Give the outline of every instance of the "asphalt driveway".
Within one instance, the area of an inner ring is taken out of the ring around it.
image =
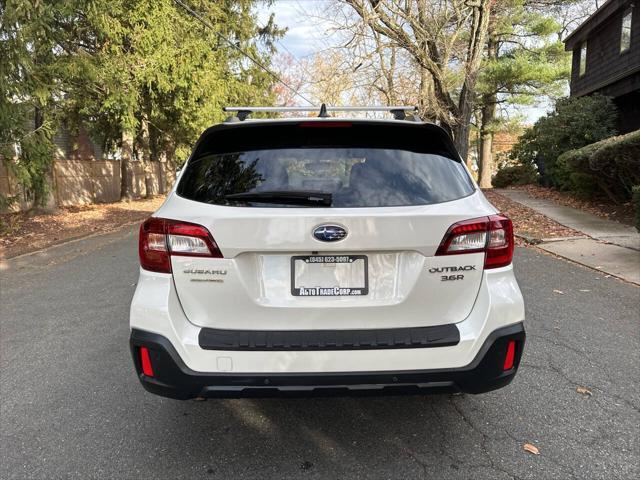
[[[638,478],[640,472],[640,288],[532,249],[517,250],[516,269],[527,305],[527,346],[517,379],[505,389],[482,395],[354,398],[175,401],[147,394],[137,382],[128,352],[128,307],[137,279],[136,241],[132,230],[72,243],[38,254],[11,260],[0,274],[0,478],[447,478],[451,479],[486,478]],[[523,452],[523,443],[535,444],[541,455]],[[576,387],[586,387],[593,395],[577,393]]]

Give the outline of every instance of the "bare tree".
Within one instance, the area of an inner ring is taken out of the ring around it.
[[[320,69],[324,75],[336,76],[350,93],[351,97],[363,102],[418,104],[422,118],[439,123],[452,133],[459,151],[468,163],[474,161],[468,153],[470,130],[477,126],[480,137],[478,157],[479,176],[483,186],[490,186],[493,172],[492,143],[493,131],[508,110],[505,106],[529,101],[542,95],[553,98],[561,91],[566,74],[566,56],[557,44],[573,27],[577,18],[585,18],[593,9],[593,0],[334,0],[317,11],[314,20],[322,23],[332,38],[340,38],[340,45],[335,47],[344,51],[340,62],[331,62]],[[514,58],[516,50],[526,53]]]
[[[453,134],[456,145],[462,157],[467,158],[471,117],[473,113],[477,79],[482,60],[489,20],[489,12],[494,0],[454,0],[444,1],[422,0],[345,0],[354,10],[360,18],[375,34],[385,38],[397,48],[405,51],[420,68],[421,94],[428,95],[431,91],[437,105],[433,110],[437,120]]]
[[[303,90],[310,80],[310,72],[308,62],[297,60],[289,53],[281,53],[273,57],[273,65],[279,76],[290,88],[279,82],[275,83],[272,88],[273,92],[276,97],[276,103],[280,106],[294,106],[298,100],[297,93]]]

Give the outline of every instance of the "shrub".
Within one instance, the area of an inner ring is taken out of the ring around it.
[[[559,157],[556,163],[556,170],[563,173],[558,176],[558,187],[571,191],[585,197],[598,196],[606,196],[615,202],[627,201],[631,198],[633,186],[640,184],[640,130],[625,135],[609,138],[578,149],[566,152]]]
[[[640,129],[630,133],[598,142],[599,146],[589,158],[589,169],[597,176],[600,187],[612,198],[625,201],[631,198],[633,186],[640,184]]]
[[[584,198],[589,198],[599,192],[597,180],[589,168],[589,162],[592,155],[598,148],[598,142],[578,149],[568,151],[559,156],[555,164],[554,169],[555,184],[556,188],[573,192]]]
[[[598,182],[597,177],[588,173],[576,172],[569,173],[570,190],[579,198],[588,199],[592,198],[599,193]]]
[[[522,164],[533,163],[537,165],[544,184],[565,190],[570,184],[570,172],[565,169],[566,165],[562,164],[557,165],[557,161],[563,153],[598,141],[616,134],[615,123],[616,125],[617,110],[611,99],[600,95],[593,95],[585,97],[574,97],[558,100],[554,111],[538,120],[532,127],[523,134],[510,153],[511,160]]]
[[[501,167],[493,178],[492,181],[492,185],[497,188],[504,188],[513,185],[522,185],[536,183],[538,176],[538,174],[534,166],[530,164],[525,164],[523,165],[509,165]]]
[[[553,179],[554,177],[553,185],[556,189],[563,190],[571,190],[572,183],[571,182],[571,170],[568,164],[570,158],[569,154],[576,151],[575,150],[571,150],[563,154],[557,159],[553,167]],[[546,186],[551,186],[552,182],[546,176],[547,181],[541,182]]]
[[[635,216],[636,228],[639,232],[640,230],[640,185],[637,185],[633,187],[633,202],[635,210]]]

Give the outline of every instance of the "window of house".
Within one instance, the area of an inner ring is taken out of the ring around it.
[[[632,10],[628,10],[624,15],[622,19],[621,37],[620,46],[620,52],[625,52],[630,48],[631,40]]]
[[[586,41],[581,45],[580,49],[579,60],[579,75],[581,76],[585,74],[586,70],[587,45]]]

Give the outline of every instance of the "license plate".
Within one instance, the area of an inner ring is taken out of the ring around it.
[[[313,255],[311,256],[292,256],[291,261],[291,293],[295,296],[360,296],[368,294],[368,260],[366,255]]]

